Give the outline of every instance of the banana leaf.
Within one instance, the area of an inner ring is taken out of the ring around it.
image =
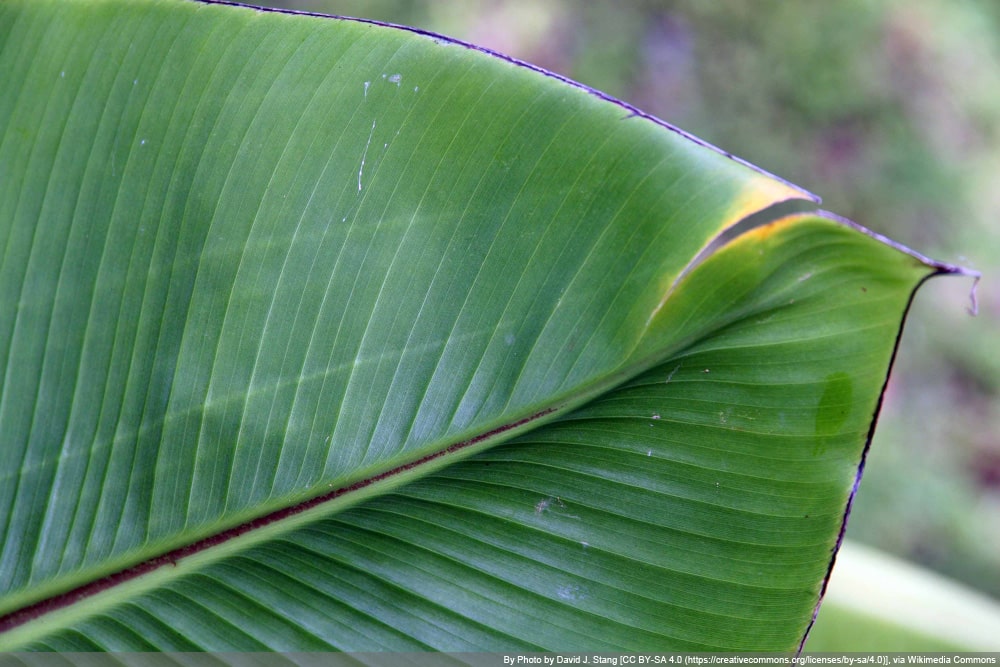
[[[840,543],[906,310],[918,285],[929,277],[964,270],[930,260],[818,208],[816,197],[615,99],[524,63],[417,29],[187,0],[4,0],[0,13],[0,651],[202,651],[797,650],[811,625]]]

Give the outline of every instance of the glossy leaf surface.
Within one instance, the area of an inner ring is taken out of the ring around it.
[[[776,203],[809,196],[617,101],[526,66],[443,38],[368,23],[174,0],[16,0],[0,4],[0,341],[2,472],[0,479],[0,648],[60,650],[795,649],[810,623],[840,534],[906,307],[920,280],[955,269],[925,260],[829,215],[773,210],[743,221]]]

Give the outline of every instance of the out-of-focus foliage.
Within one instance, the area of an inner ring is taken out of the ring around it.
[[[993,278],[1000,269],[1000,56],[1000,5],[990,0],[911,0],[814,3],[739,0],[611,3],[568,0],[364,0],[287,0],[286,7],[410,24],[487,46],[606,91],[821,195],[827,207],[929,254],[983,271],[978,318],[967,317],[966,284],[946,280],[926,286],[915,303],[847,535],[935,569],[1000,597],[1000,405],[1000,360],[994,334],[1000,325],[1000,293]]]
[[[848,541],[843,544],[818,619],[804,648],[811,652],[829,651],[918,652],[995,651],[1000,645],[997,629],[1000,625],[1000,605],[995,600],[954,581],[876,550]]]

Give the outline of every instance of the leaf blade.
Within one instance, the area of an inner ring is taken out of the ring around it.
[[[0,614],[41,601],[43,614],[0,637],[12,645],[55,631],[51,646],[149,646],[124,621],[153,630],[175,605],[234,614],[224,623],[187,624],[187,637],[160,626],[160,647],[260,646],[261,638],[238,630],[244,621],[237,581],[199,596],[197,582],[226,570],[238,550],[262,548],[280,532],[300,536],[308,523],[369,497],[398,498],[400,483],[464,468],[443,466],[569,412],[700,341],[714,340],[783,294],[755,295],[779,270],[792,225],[747,233],[698,263],[699,253],[750,213],[802,193],[602,96],[475,50],[384,26],[187,3],[103,1],[97,15],[84,3],[8,3],[4,27],[33,15],[53,36],[50,59],[34,61],[25,77],[57,81],[51,96],[24,94],[3,119],[0,153],[34,180],[1,223],[9,241],[2,271],[15,277],[4,303],[30,301],[32,321],[5,307],[5,389],[0,410],[7,450],[20,449],[24,474],[4,478],[0,492],[7,523],[0,559],[6,582]],[[534,601],[538,608],[500,631],[483,629],[483,610],[470,606],[463,622],[427,587],[406,593],[452,630],[439,635],[424,620],[410,619],[436,639],[370,630],[393,646],[461,647],[475,641],[554,647],[574,636],[573,612],[588,620],[580,639],[613,645],[637,592],[605,585],[601,593],[617,600],[605,616],[567,604],[583,601],[579,580],[564,573],[555,588],[486,587],[467,594]],[[806,426],[823,428],[821,444],[861,413],[841,411],[843,402],[874,401],[871,388],[860,398],[835,372],[812,390],[824,410]],[[333,645],[273,618],[263,646]],[[635,642],[717,646],[685,624],[671,632],[644,629]],[[737,280],[720,258],[738,254],[747,279],[739,300],[696,284],[706,276],[724,286]],[[571,495],[547,493],[520,510],[523,524],[564,507]],[[59,157],[63,126],[95,138],[88,157]],[[63,69],[78,47],[114,55],[115,68]],[[56,417],[38,431],[18,418],[29,396]],[[898,302],[919,273],[942,269],[928,265],[899,272],[891,293]],[[103,386],[99,400],[66,391],[63,379],[74,367],[76,387]],[[83,585],[92,593],[85,612],[58,596]],[[24,67],[21,43],[10,38],[0,55]],[[707,516],[688,498],[678,506],[695,526]],[[737,645],[753,636],[732,626],[719,635]],[[61,242],[69,273],[50,271]],[[819,595],[815,586],[801,594],[798,614]],[[66,80],[88,95],[72,99],[60,86]],[[708,608],[698,621],[728,627]],[[346,500],[325,493],[365,486]],[[875,363],[885,369],[892,348],[883,346]],[[39,120],[29,141],[21,130],[27,119]],[[586,476],[567,461],[563,477]],[[782,642],[801,630],[789,620]],[[55,250],[34,238],[57,238]]]
[[[815,328],[811,341],[770,339],[773,353],[760,352],[758,312],[745,316],[593,403],[538,429],[356,507],[236,554],[240,568],[225,559],[200,570],[206,577],[224,577],[226,591],[238,591],[245,570],[277,572],[294,560],[314,577],[312,589],[338,591],[323,603],[349,618],[365,620],[349,590],[382,591],[379,618],[393,618],[392,628],[411,628],[413,645],[384,637],[383,648],[423,646],[441,649],[474,650],[611,648],[648,651],[665,645],[692,650],[724,647],[793,650],[805,632],[837,540],[867,437],[867,426],[884,378],[864,372],[889,360],[848,364],[869,387],[851,394],[849,414],[832,434],[814,418],[822,412],[826,382],[799,368],[810,355],[841,368],[829,355],[829,331]],[[828,248],[829,275],[813,275],[858,295],[836,308],[840,337],[884,339],[904,312],[914,286],[899,278],[889,263],[900,262],[925,275],[935,270],[828,219],[797,217],[798,226],[820,227],[820,235],[788,226],[773,234],[786,240],[779,249],[792,261],[775,263],[787,279],[769,284],[777,296]],[[190,575],[165,586],[183,598],[203,641],[239,642],[239,634],[215,636],[218,627],[241,627],[244,603],[220,604],[206,617]],[[732,257],[757,244],[742,237],[710,258],[688,278],[693,282],[733,266]],[[877,332],[859,326],[858,313],[881,288],[893,304]],[[806,299],[779,308],[786,321],[806,321],[828,302]],[[114,637],[100,616],[84,624],[86,636]],[[483,626],[500,608],[523,610],[484,633]],[[863,247],[870,257],[840,263],[844,243]],[[752,384],[738,381],[740,366],[763,367]],[[264,597],[284,600],[274,607],[285,610],[293,603],[273,584]],[[870,352],[855,340],[841,346],[862,360]],[[153,603],[162,592],[130,598],[130,607]],[[798,396],[799,416],[786,419],[790,392]],[[123,623],[130,610],[108,614]],[[277,637],[270,649],[289,650]],[[357,650],[350,642],[328,648]],[[44,648],[68,648],[57,639]],[[399,595],[409,611],[401,616]]]

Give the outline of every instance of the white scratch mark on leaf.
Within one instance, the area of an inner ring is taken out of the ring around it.
[[[367,98],[367,93],[371,82],[369,81],[365,81],[364,84],[364,97]]]
[[[577,600],[586,597],[583,593],[581,586],[564,584],[557,587],[556,593],[559,598],[565,600]]]
[[[566,508],[565,503],[558,496],[549,496],[539,501],[535,506],[535,513],[539,515],[546,512],[553,511],[556,507],[564,509]],[[572,515],[561,512],[557,512],[560,516],[571,519],[580,519],[579,515]]]
[[[398,88],[401,83],[402,75],[397,73],[392,75],[388,77],[388,81],[396,84]]]
[[[535,513],[540,514],[548,510],[553,502],[557,502],[561,507],[562,501],[557,497],[547,497],[536,503],[535,508]]]
[[[373,120],[371,129],[361,160],[361,162],[358,174],[358,191],[361,192],[362,188],[362,176],[368,149],[370,145],[376,125],[376,121]]]

